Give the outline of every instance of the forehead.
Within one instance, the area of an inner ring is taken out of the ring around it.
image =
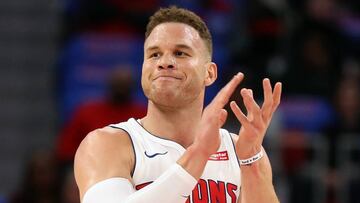
[[[182,44],[186,45],[194,49],[205,49],[205,44],[204,40],[200,37],[199,33],[192,27],[186,24],[182,23],[172,22],[167,23],[163,23],[156,26],[152,31],[146,40],[144,45],[145,49],[148,47],[159,47],[168,45],[169,46],[173,45]]]

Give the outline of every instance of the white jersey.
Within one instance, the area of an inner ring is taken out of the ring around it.
[[[220,129],[221,139],[221,144],[217,152],[211,156],[197,185],[185,203],[198,203],[202,202],[211,203],[236,203],[240,193],[241,178],[240,175],[240,169],[233,142],[230,133],[224,129]],[[137,120],[132,118],[125,122],[109,126],[122,129],[128,133],[132,141],[135,157],[135,165],[132,177],[136,190],[139,190],[155,180],[180,158],[186,149],[179,144],[173,141],[161,138],[152,134],[145,130]]]

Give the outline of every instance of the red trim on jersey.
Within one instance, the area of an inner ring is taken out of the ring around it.
[[[153,182],[154,181],[150,181],[150,182],[143,183],[135,186],[135,189],[138,190],[139,190],[145,187]]]

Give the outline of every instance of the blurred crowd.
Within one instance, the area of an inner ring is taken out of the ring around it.
[[[272,161],[275,187],[281,202],[333,203],[360,202],[358,196],[360,189],[360,6],[358,1],[352,0],[194,0],[148,0],[128,1],[106,0],[69,0],[64,2],[62,22],[62,36],[59,40],[59,55],[57,71],[57,99],[59,115],[59,130],[54,150],[34,152],[24,172],[23,182],[13,194],[0,202],[18,203],[22,202],[31,203],[74,203],[79,202],[78,193],[72,171],[73,158],[78,146],[87,133],[97,128],[127,120],[131,117],[140,118],[146,114],[146,100],[141,92],[140,81],[142,54],[142,46],[146,24],[150,15],[161,6],[175,5],[192,10],[201,16],[207,23],[213,36],[214,46],[214,61],[219,65],[219,77],[215,85],[207,90],[207,103],[235,72],[242,71],[245,75],[245,80],[241,87],[252,88],[260,103],[262,99],[261,80],[265,77],[282,82],[284,90],[281,104],[266,137],[265,146]],[[234,116],[230,114],[225,127],[236,133],[240,127]],[[241,103],[238,91],[233,95],[233,99]]]

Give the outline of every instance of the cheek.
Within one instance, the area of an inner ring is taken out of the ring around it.
[[[204,69],[202,65],[195,61],[194,62],[190,62],[187,66],[187,85],[185,85],[189,87],[186,87],[194,90],[192,91],[200,91],[204,86],[205,88],[205,80],[206,72],[202,69]]]
[[[144,63],[142,67],[142,80],[144,79],[148,80],[151,75],[151,69],[152,65],[149,63]]]
[[[193,79],[197,81],[197,82],[202,81],[204,81],[206,77],[206,72],[204,64],[203,64],[196,60],[192,61],[190,61],[188,67],[190,67],[192,74]]]
[[[148,67],[150,67],[149,64],[143,64],[141,78],[141,84],[144,90],[148,89],[150,79],[149,79],[151,75],[151,71],[149,70],[152,70]]]

